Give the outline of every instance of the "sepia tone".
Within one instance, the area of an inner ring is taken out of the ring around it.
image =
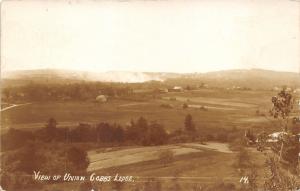
[[[35,1],[13,1],[1,2],[1,154],[0,191],[166,191],[296,191],[300,189],[300,144],[300,80],[299,1],[241,1],[237,0],[215,1]]]

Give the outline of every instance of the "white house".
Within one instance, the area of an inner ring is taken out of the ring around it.
[[[275,132],[273,133],[268,135],[267,143],[268,142],[277,142],[279,139],[283,137],[283,135],[286,135],[288,133],[284,132]]]
[[[178,92],[183,91],[183,88],[179,86],[176,86],[172,89],[175,91],[180,91]]]

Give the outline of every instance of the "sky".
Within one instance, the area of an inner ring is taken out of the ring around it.
[[[202,0],[121,1],[85,1],[81,0],[59,1],[50,0],[40,1],[35,0],[19,1],[2,1],[1,14],[1,71],[16,70],[43,69],[61,69],[80,70],[97,72],[114,71],[180,72],[204,72],[233,69],[246,69],[257,68],[280,71],[300,72],[300,2],[296,0]]]

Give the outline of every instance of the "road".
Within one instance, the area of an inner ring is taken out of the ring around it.
[[[6,111],[12,109],[16,107],[18,107],[31,104],[32,103],[25,103],[23,104],[12,104],[11,106],[3,108],[3,110],[1,107],[1,112]]]

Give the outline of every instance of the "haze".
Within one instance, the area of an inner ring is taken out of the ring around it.
[[[223,1],[208,1],[200,1],[43,1],[6,1],[2,3],[1,14],[1,71],[48,68],[79,70],[98,72],[115,71],[188,72],[203,72],[232,69],[244,69],[257,68],[281,71],[299,72],[300,65],[299,17],[299,1],[280,1],[276,0],[262,1],[231,0]]]

